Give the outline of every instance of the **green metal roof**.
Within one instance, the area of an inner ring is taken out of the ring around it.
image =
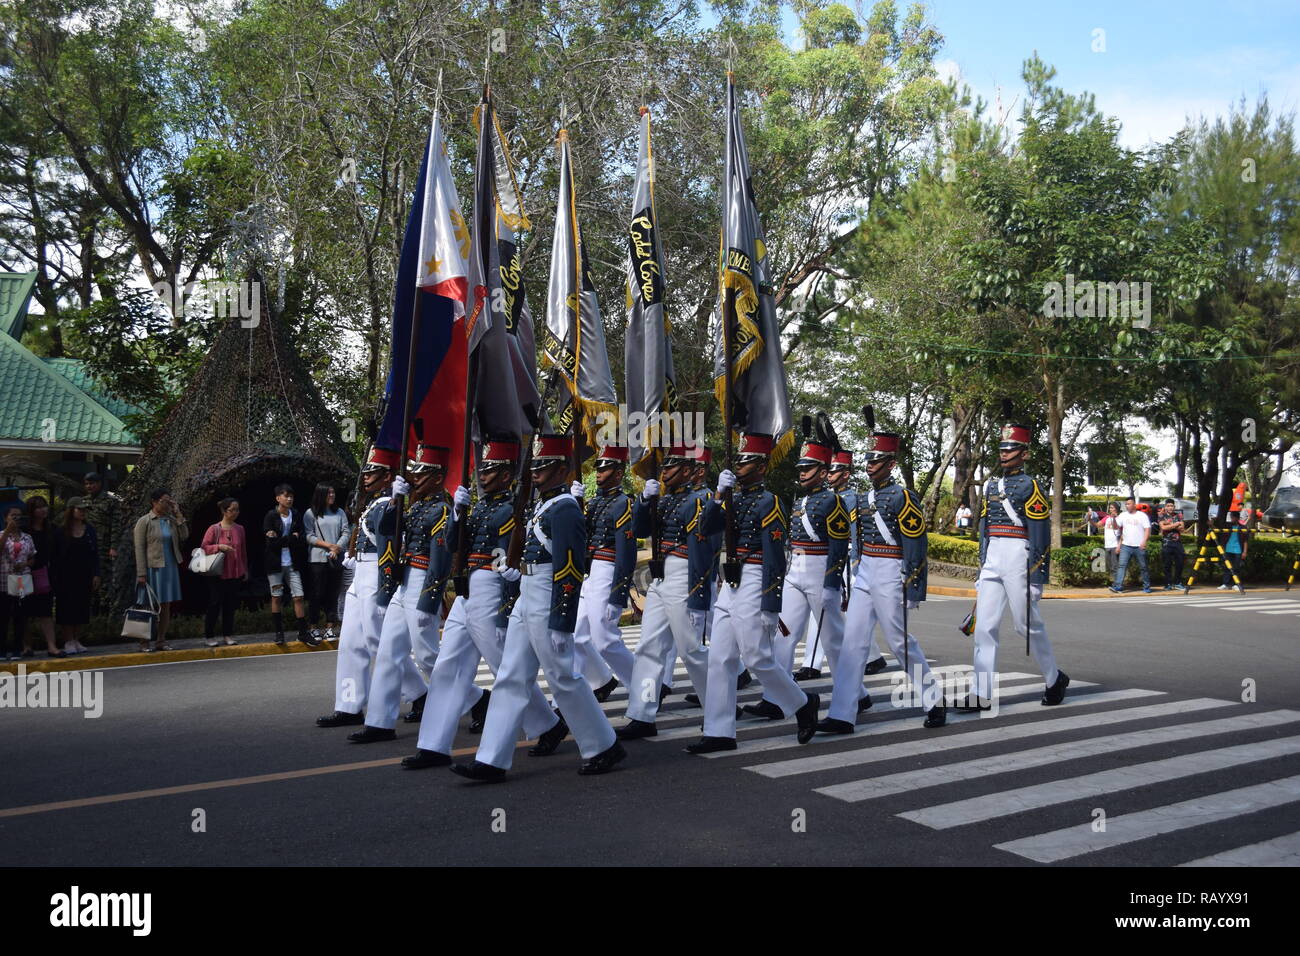
[[[123,419],[128,414],[138,413],[141,409],[104,391],[91,375],[80,360],[67,358],[43,358],[44,362],[53,368],[114,415]]]
[[[72,360],[43,361],[7,334],[0,334],[0,392],[5,398],[0,404],[0,440],[44,441],[49,437],[45,420],[52,420],[54,441],[58,443],[101,444],[138,447],[140,443],[118,416],[75,382],[76,376],[86,376],[84,368],[68,369],[64,364]]]
[[[15,340],[20,340],[25,329],[25,322],[28,306],[34,287],[36,271],[23,273],[0,272],[0,332],[6,333]]]

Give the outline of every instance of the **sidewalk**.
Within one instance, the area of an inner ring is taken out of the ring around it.
[[[1084,587],[1050,588],[1043,593],[1044,599],[1116,599],[1147,596],[1138,588],[1132,587],[1120,594],[1113,593],[1106,586]],[[928,578],[928,593],[945,596],[975,598],[976,592],[972,581],[932,573]],[[1246,594],[1263,593],[1277,593],[1285,591],[1285,586],[1280,584],[1261,586],[1246,586]],[[1216,592],[1217,585],[1213,583],[1201,583],[1193,587],[1193,593]],[[1178,589],[1166,593],[1162,587],[1153,587],[1153,594],[1178,594]],[[1300,587],[1295,590],[1300,597]]]
[[[23,664],[27,673],[99,669],[103,668],[214,659],[337,650],[337,642],[326,642],[317,647],[308,646],[291,637],[284,645],[275,645],[273,633],[237,636],[238,644],[233,646],[207,647],[202,638],[169,639],[172,650],[140,653],[137,641],[91,647],[87,653],[52,659],[42,650],[36,652],[35,656],[7,662],[0,661],[0,673],[17,673],[18,665]]]

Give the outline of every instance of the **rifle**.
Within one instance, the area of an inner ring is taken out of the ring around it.
[[[725,466],[728,471],[732,470],[733,421],[732,416],[734,373],[732,354],[732,342],[734,334],[736,293],[734,288],[728,288],[725,294],[722,320],[724,375],[723,413],[726,437],[725,448]],[[732,487],[722,490],[721,501],[725,515],[725,528],[724,535],[726,556],[722,566],[724,582],[734,588],[739,586],[741,574],[741,565],[738,559],[736,527],[732,505]]]
[[[513,526],[506,554],[506,566],[515,569],[519,569],[525,542],[524,527],[524,513],[532,495],[531,463],[532,459],[532,443],[530,440],[523,461],[523,468],[516,492],[513,510]]]

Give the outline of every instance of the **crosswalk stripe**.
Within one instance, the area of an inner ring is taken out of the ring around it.
[[[802,749],[826,744],[843,743],[857,738],[856,732],[854,736],[818,735],[807,745],[801,745],[787,737],[769,737],[739,741],[736,751],[722,751],[703,755],[710,759],[734,758],[798,747]],[[1039,714],[1044,710],[1039,697],[1043,684],[1039,683],[1025,687],[1016,693],[1003,693],[1000,699],[1014,699],[1031,696],[1035,699],[1019,703],[1000,705],[997,714],[983,716],[979,713],[961,713],[950,710],[947,716],[948,725],[1026,714]],[[1071,697],[1058,707],[1074,710],[1082,706],[1164,695],[1163,691],[1139,689],[1124,689]],[[873,735],[922,729],[912,721],[918,712],[914,710],[907,710],[903,721],[859,724],[860,731],[870,727],[881,727],[870,731]],[[1072,681],[1070,687],[1072,691],[1098,686],[1090,682]]]
[[[1117,710],[1104,713],[1045,718],[1039,721],[940,737],[933,737],[882,747],[867,747],[751,766],[744,768],[769,778],[779,778],[959,749],[1136,720],[1190,713],[1234,705],[1233,701],[1199,698]],[[882,726],[868,724],[861,730],[871,733]]]
[[[1271,867],[1290,866],[1300,866],[1300,831],[1265,841],[1236,848],[1181,864],[1182,867],[1217,867],[1226,866],[1249,867],[1267,866]],[[1293,776],[1292,781],[1300,780]]]
[[[1034,861],[1046,863],[1059,861],[1168,833],[1210,823],[1222,823],[1227,819],[1300,801],[1300,775],[1288,778],[1213,794],[1159,807],[1107,818],[1104,832],[1094,832],[1092,822],[996,844],[997,848]],[[1292,848],[1292,853],[1300,851],[1300,842]]]
[[[1300,610],[1300,602],[1292,600],[1273,600],[1267,601],[1251,602],[1247,604],[1241,604],[1234,607],[1219,606],[1214,609],[1222,610],[1236,610],[1259,611],[1263,609],[1285,609]]]
[[[1260,611],[1261,614],[1300,614],[1300,606],[1295,608],[1283,610],[1268,610]]]
[[[660,730],[657,736],[645,739],[652,742],[672,741],[700,734],[697,720],[695,724],[666,731]],[[738,724],[738,730],[747,729],[794,727],[797,723],[794,717],[775,720],[759,720],[753,724]],[[1033,684],[1021,686],[1015,686],[1010,690],[1018,692],[1013,696],[1041,695],[1044,686],[1041,680]],[[1009,680],[1032,679],[1035,675],[1013,672],[999,675],[1003,683]],[[817,682],[808,682],[800,686],[818,693]],[[1005,689],[1002,694],[1002,700],[1013,695]],[[823,698],[823,704],[828,703],[827,699]],[[889,676],[881,674],[874,677]],[[824,689],[829,690],[829,684]]]
[[[935,829],[945,829],[1095,796],[1109,795],[1124,790],[1300,753],[1300,737],[1293,736],[1199,752],[991,794],[905,812],[897,815]]]
[[[1019,752],[986,757],[914,771],[908,771],[871,779],[853,781],[815,789],[818,793],[848,802],[856,802],[908,791],[1028,769],[1069,760],[1114,753],[1118,751],[1238,731],[1262,728],[1300,720],[1300,711],[1279,710],[1260,713],[1250,713],[1228,718],[1175,725],[1097,738],[1066,742]]]

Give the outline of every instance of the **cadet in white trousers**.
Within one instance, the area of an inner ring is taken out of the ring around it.
[[[815,438],[804,442],[796,467],[797,480],[804,494],[795,501],[789,527],[790,557],[783,587],[780,617],[788,633],[777,633],[776,652],[778,663],[792,673],[796,644],[812,624],[814,628],[821,619],[825,605],[838,605],[841,599],[842,575],[847,560],[850,518],[840,496],[826,484],[833,447],[820,431]],[[765,695],[759,702],[744,706],[744,712],[769,719],[779,719],[783,712]]]
[[[414,481],[412,500],[403,515],[403,529],[397,526],[397,508],[393,499],[412,491],[412,486],[400,475],[393,480],[393,495],[379,521],[383,533],[403,542],[399,562],[400,582],[386,609],[371,682],[365,728],[348,736],[352,743],[370,743],[394,739],[405,675],[414,670],[410,665],[413,650],[423,671],[418,675],[408,722],[419,721],[427,698],[427,683],[422,673],[432,673],[438,653],[443,588],[450,569],[449,541],[451,509],[443,490],[449,449],[421,443],[405,468]]]
[[[999,463],[1005,475],[988,480],[980,520],[980,570],[977,587],[973,686],[962,711],[991,710],[996,683],[999,628],[1004,610],[1010,608],[1015,629],[1023,636],[1028,614],[1030,650],[1046,684],[1042,704],[1055,705],[1063,701],[1070,678],[1059,669],[1037,605],[1049,574],[1050,506],[1037,481],[1024,473],[1031,432],[1027,425],[1005,424],[999,446]],[[1032,597],[1027,585],[1031,571],[1033,588]]]
[[[711,572],[715,552],[710,538],[723,527],[721,512],[715,514],[716,529],[704,518],[708,492],[689,487],[694,449],[676,445],[666,451],[661,469],[662,489],[659,480],[649,479],[634,512],[632,527],[635,537],[651,538],[653,521],[657,521],[663,572],[649,587],[642,619],[642,629],[629,690],[628,723],[617,731],[621,740],[656,736],[655,722],[666,675],[681,656],[697,695],[705,695],[708,678],[708,649],[702,644],[705,618],[710,600]]]
[[[320,728],[363,724],[372,666],[379,644],[384,612],[379,591],[378,557],[390,545],[379,529],[379,519],[389,498],[379,493],[390,484],[398,461],[397,450],[374,447],[362,469],[362,500],[367,502],[357,523],[352,545],[343,561],[344,569],[352,572],[352,580],[347,591],[336,659],[334,712],[315,721]]]
[[[518,442],[495,440],[485,444],[478,466],[480,499],[471,513],[469,489],[458,488],[454,496],[454,521],[463,524],[467,594],[457,595],[443,627],[441,647],[430,678],[430,695],[422,717],[416,753],[403,759],[406,770],[451,765],[450,754],[459,720],[468,710],[471,718],[470,733],[482,732],[492,692],[475,684],[480,659],[486,662],[492,675],[499,673],[509,614],[518,593],[518,574],[506,566],[505,555],[514,525],[512,485],[519,451]],[[533,680],[523,718],[523,731],[529,739],[560,734],[560,721]]]
[[[574,675],[574,636],[586,554],[586,527],[584,517],[572,495],[565,488],[573,440],[568,436],[538,435],[532,461],[533,482],[538,494],[528,522],[523,555],[521,592],[510,617],[501,667],[492,695],[480,745],[472,764],[451,764],[452,771],[471,780],[494,781],[502,779],[512,762],[515,747],[539,666],[544,672],[560,714],[559,739],[570,728],[584,759],[578,773],[601,774],[609,771],[626,756],[606,716],[585,681]]]
[[[719,476],[718,500],[740,480],[731,501],[737,557],[740,563],[738,584],[724,583],[715,605],[709,654],[709,672],[704,705],[704,736],[685,750],[697,754],[735,749],[737,674],[740,657],[762,684],[765,697],[787,716],[796,716],[798,743],[807,743],[814,735],[820,698],[799,689],[790,672],[775,656],[774,637],[780,612],[785,564],[784,542],[787,529],[784,514],[776,497],[762,486],[773,444],[772,436],[750,433],[742,436],[735,459],[737,471],[724,470]],[[716,499],[706,506],[706,526],[715,526],[721,507]]]
[[[847,615],[845,639],[834,668],[834,687],[828,717],[817,724],[818,733],[852,734],[857,715],[870,706],[869,697],[863,699],[862,677],[868,654],[868,640],[878,623],[887,644],[900,663],[907,662],[912,704],[927,710],[924,727],[937,728],[947,723],[942,691],[915,637],[905,630],[904,599],[909,610],[917,608],[926,594],[928,538],[923,515],[912,492],[891,478],[900,441],[896,433],[874,432],[867,467],[872,487],[859,501],[861,558]]]

